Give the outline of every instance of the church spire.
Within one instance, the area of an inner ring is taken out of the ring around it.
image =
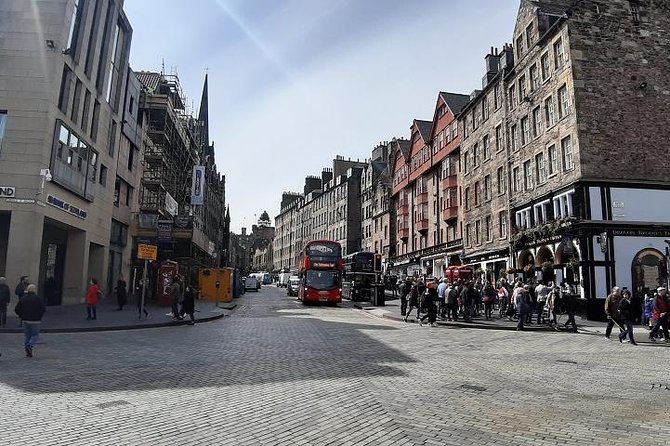
[[[201,124],[201,144],[203,148],[207,148],[210,146],[209,133],[208,102],[208,73],[205,76],[198,118]]]

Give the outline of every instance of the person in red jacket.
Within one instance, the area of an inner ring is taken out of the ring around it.
[[[91,278],[91,283],[88,289],[85,300],[87,307],[87,320],[97,320],[97,306],[101,293],[100,289],[95,278]]]
[[[659,330],[662,330],[666,342],[670,341],[669,327],[668,326],[670,322],[670,302],[666,288],[660,286],[657,290],[657,295],[653,302],[652,319],[656,322],[649,335],[650,341],[655,342]]]

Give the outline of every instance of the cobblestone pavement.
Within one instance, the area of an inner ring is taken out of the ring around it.
[[[45,334],[32,359],[23,358],[20,334],[0,334],[1,445],[358,445],[551,445],[666,445],[670,434],[668,356],[670,349],[659,346],[633,346],[590,336],[549,333],[524,333],[439,327],[431,328],[373,317],[344,303],[341,307],[302,306],[279,289],[266,287],[259,293],[250,293],[237,300],[238,306],[232,316],[204,324],[120,332]]]

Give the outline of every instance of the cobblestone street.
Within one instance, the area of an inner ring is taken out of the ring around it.
[[[229,318],[197,325],[115,332],[44,334],[32,360],[23,357],[21,334],[0,334],[0,397],[3,409],[0,425],[3,445],[89,445],[304,444],[325,445],[566,444],[665,445],[670,431],[668,419],[669,378],[667,374],[668,350],[664,345],[636,347],[587,335],[422,327],[374,317],[345,303],[337,307],[304,306],[273,286],[237,299],[238,307]]]

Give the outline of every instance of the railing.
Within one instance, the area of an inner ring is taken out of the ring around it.
[[[419,205],[428,203],[428,192],[422,192],[416,196],[416,204]]]

